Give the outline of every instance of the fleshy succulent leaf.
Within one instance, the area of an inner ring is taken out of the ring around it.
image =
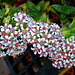
[[[41,17],[40,16],[40,20],[43,22],[46,22],[46,17],[47,19],[46,13],[43,13]]]
[[[62,34],[64,34],[66,39],[72,36],[74,34],[69,32],[71,31],[69,30],[65,31],[63,31]]]
[[[35,9],[34,8],[36,5],[30,1],[27,1],[27,7],[30,11],[34,11]]]
[[[50,1],[46,1],[43,8],[43,11],[47,9],[50,3]]]
[[[73,20],[69,27],[70,30],[74,28],[75,28],[75,20]]]
[[[40,1],[35,8],[37,11],[41,11],[44,5],[44,1]]]

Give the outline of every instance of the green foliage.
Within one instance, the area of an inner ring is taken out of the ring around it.
[[[42,9],[44,5],[44,1],[40,1],[35,8],[37,11],[41,11],[41,9]]]
[[[28,27],[27,23],[23,23],[23,27],[25,28]]]
[[[46,13],[43,13],[41,17],[40,18],[42,22],[46,22]]]
[[[5,9],[3,8],[4,9],[0,9],[0,24],[2,24],[2,22],[5,16]]]
[[[34,10],[35,4],[30,1],[27,1],[27,6],[30,11],[34,11],[35,9]]]
[[[23,12],[22,11],[26,13],[28,13],[27,10],[27,4],[25,2],[23,5],[22,3],[19,7],[19,9],[22,9],[19,11]]]
[[[61,24],[67,25],[65,24],[71,21],[68,19],[75,19],[75,7],[69,6],[65,4],[63,5],[65,6],[57,5],[59,4],[55,4],[51,6],[50,5],[49,10],[50,10],[60,17]]]
[[[27,6],[30,11],[37,11],[38,12],[42,10],[40,9],[42,9],[44,5],[44,1],[41,1],[36,5],[33,3],[29,1],[27,1]]]
[[[49,17],[49,13],[48,9],[50,2],[51,1],[43,2],[45,1],[41,1],[36,5],[33,3],[29,1],[27,1],[27,6],[29,10],[29,13],[28,13],[32,18],[33,16],[33,19],[37,21],[42,20],[40,21],[50,23]]]
[[[72,20],[74,21],[70,24],[69,29],[71,29],[75,28],[75,20]]]
[[[34,20],[37,20],[35,21],[39,20],[40,16],[41,18],[41,13],[36,11],[31,11],[28,13],[32,18],[33,16]]]
[[[72,36],[75,37],[75,20],[73,20],[68,29],[67,27],[61,29],[61,31],[65,36],[66,39],[72,37]]]
[[[19,12],[19,7],[11,7],[9,4],[5,3],[1,3],[6,7],[1,9],[0,10],[0,24],[3,25],[1,24],[5,23],[7,15],[8,16],[10,16],[10,19],[13,15],[14,17],[14,14]]]
[[[11,20],[10,19],[9,24],[12,24],[13,28],[15,26],[16,22],[15,20]]]
[[[48,9],[48,7],[50,3],[50,1],[46,1],[43,8],[43,11]]]
[[[29,13],[27,13],[37,21],[37,19],[38,21],[41,16],[42,15],[40,11],[41,11],[44,5],[44,1],[39,2],[36,6],[34,3],[33,3],[29,1],[27,1],[27,6],[29,10]]]
[[[64,31],[61,33],[65,35],[65,38],[68,38],[72,36],[74,34],[70,32],[72,31],[68,30],[65,30],[67,31]]]
[[[0,2],[0,9],[4,8],[4,4],[3,6],[2,2]]]
[[[19,12],[19,8],[17,7],[11,7],[9,11],[8,15],[12,17],[14,14]]]

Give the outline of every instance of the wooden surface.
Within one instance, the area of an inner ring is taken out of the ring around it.
[[[68,68],[66,68],[57,75],[62,75],[70,69],[71,68],[66,67]]]

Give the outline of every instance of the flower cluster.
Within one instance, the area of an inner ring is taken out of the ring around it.
[[[15,25],[14,26],[11,24],[8,23],[10,22],[8,18],[7,17],[6,22],[2,28],[1,26],[0,33],[0,57],[3,57],[7,55],[7,54],[11,56],[15,56],[21,54],[25,51],[27,47],[27,43],[26,39],[24,39],[23,35],[23,31],[25,27],[24,28],[24,24],[27,24],[33,21],[33,19],[24,13],[17,13],[19,14],[14,14],[14,18],[13,16],[11,20],[14,20],[15,21]]]
[[[57,54],[54,54],[55,58],[51,60],[55,60],[54,61],[52,65],[59,68],[61,67],[65,67],[66,69],[67,65],[70,69],[72,66],[75,66],[75,42],[70,39],[69,41],[67,38],[66,42],[61,44],[62,49],[59,53],[58,51]]]
[[[16,27],[13,27],[13,29],[11,24],[8,25],[6,24],[5,23],[4,27],[1,28],[0,37],[0,48],[3,49],[1,50],[6,52],[2,55],[0,57],[5,56],[7,54],[12,56],[16,56],[16,55],[21,53],[25,51],[27,47],[27,43],[25,41],[23,44],[22,32],[19,31],[21,30],[16,30]]]
[[[72,39],[67,40],[69,39],[66,40],[64,35],[61,32],[60,28],[57,24],[53,23],[50,25],[46,24],[48,23],[38,22],[34,21],[32,18],[24,13],[17,13],[19,14],[14,14],[14,18],[13,16],[11,20],[15,21],[14,22],[14,27],[13,24],[8,24],[11,22],[9,21],[8,20],[9,23],[6,22],[4,26],[1,28],[0,33],[0,57],[3,57],[7,55],[7,54],[11,56],[15,56],[19,54],[22,54],[25,50],[26,52],[27,44],[27,43],[31,43],[33,46],[34,47],[31,47],[31,51],[32,49],[35,55],[39,54],[41,58],[43,55],[43,57],[47,57],[48,55],[49,59],[50,59],[54,62],[51,64],[55,67],[61,68],[62,67],[66,67],[64,68],[68,67],[70,68],[71,66],[75,66],[75,41],[70,40]]]
[[[29,17],[31,16],[24,14],[26,13],[20,13],[20,12],[17,14],[18,13],[14,14],[14,17],[12,17],[12,20],[16,21],[15,22],[15,26],[19,28],[17,29],[20,29],[22,32],[27,26],[28,28],[28,24],[34,21],[32,18],[33,17]]]

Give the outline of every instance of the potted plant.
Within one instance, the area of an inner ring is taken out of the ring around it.
[[[30,9],[30,7],[28,4],[28,9],[30,10],[28,14],[27,14],[23,12],[19,12],[19,8],[18,7],[11,9],[13,8],[7,8],[10,9],[8,15],[8,17],[3,20],[4,25],[1,27],[0,32],[0,57],[5,57],[7,55],[11,56],[15,56],[21,54],[26,51],[27,47],[27,44],[31,43],[33,46],[32,48],[31,46],[31,51],[32,49],[35,55],[39,54],[40,57],[46,57],[48,56],[50,60],[54,61],[53,62],[52,64],[55,68],[59,68],[60,69],[62,67],[66,67],[64,68],[68,67],[71,68],[69,67],[75,66],[75,37],[74,30],[75,32],[75,21],[73,20],[72,24],[68,27],[70,28],[61,28],[58,26],[59,25],[55,23],[47,24],[50,23],[48,16],[47,17],[46,19],[46,13],[41,17],[45,17],[44,18],[43,22],[39,21],[43,18],[38,18],[38,21],[34,21],[37,19],[35,18],[33,13],[35,12],[35,15],[41,12],[39,12],[39,11],[43,12],[41,10],[43,7],[41,6],[41,2],[43,6],[44,1],[40,2],[37,6],[32,3],[32,6],[34,9]],[[60,17],[65,14],[66,14],[66,12],[62,14],[61,15],[61,10],[60,12]],[[49,2],[47,2],[47,7],[49,7]],[[65,8],[65,6],[60,6],[61,8]],[[43,11],[46,12],[46,9],[44,8]],[[38,11],[36,12],[35,9],[37,8],[39,9],[37,9]],[[44,23],[44,20],[46,22],[47,22],[49,23]],[[29,5],[31,2],[28,1]],[[63,19],[68,16],[65,15],[65,17]],[[28,15],[32,15],[32,17],[30,16]],[[47,12],[48,14],[49,12],[49,11]],[[56,5],[51,5],[54,6]],[[33,7],[35,6],[36,8]],[[15,14],[13,13],[16,12]],[[68,34],[66,33],[69,32]],[[58,8],[58,5],[57,6]],[[11,11],[12,10],[14,11]],[[13,14],[15,15],[12,15]],[[47,19],[49,20],[46,20]]]

